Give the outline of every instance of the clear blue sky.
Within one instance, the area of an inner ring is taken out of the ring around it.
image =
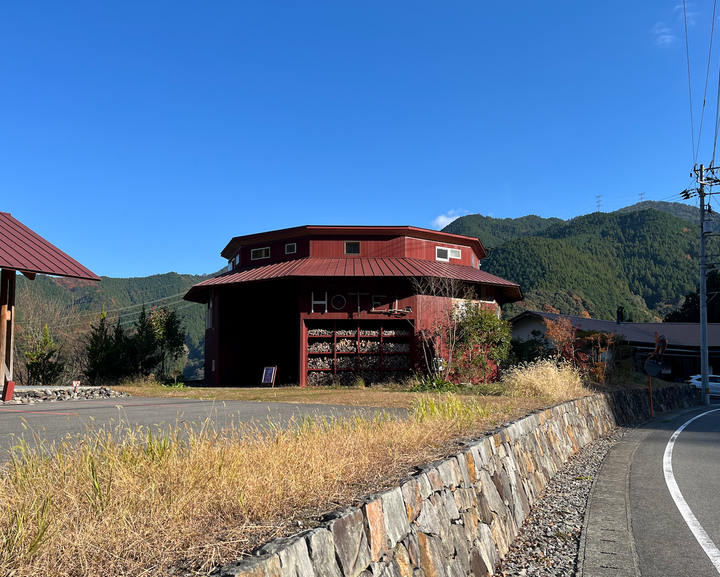
[[[503,218],[530,214],[568,218],[594,211],[600,194],[603,212],[645,200],[675,200],[687,185],[693,163],[682,2],[676,0],[501,2],[350,1],[228,2],[6,2],[0,20],[0,210],[8,212],[102,276],[142,276],[164,272],[199,273],[216,271],[226,263],[218,253],[233,236],[307,224],[410,225],[433,228],[457,215],[478,213]],[[698,134],[713,6],[709,0],[687,3],[696,139]],[[711,162],[720,40],[716,39],[699,162]]]

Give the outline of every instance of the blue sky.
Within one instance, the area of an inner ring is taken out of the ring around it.
[[[221,269],[220,251],[233,236],[307,224],[409,225],[434,228],[458,215],[479,213],[501,218],[533,214],[566,218],[595,211],[598,194],[604,211],[612,211],[640,200],[678,200],[693,164],[683,10],[676,0],[513,2],[336,1],[264,2],[5,2],[0,22],[0,210],[9,212],[101,276],[141,276],[172,271],[197,274]],[[687,3],[695,130],[697,140],[707,65],[713,2]],[[710,163],[713,145],[720,39],[716,41],[698,162]]]

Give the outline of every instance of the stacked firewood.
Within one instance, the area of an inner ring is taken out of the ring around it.
[[[368,355],[366,356],[361,356],[359,360],[359,365],[361,369],[376,368],[381,368],[381,359],[379,355]]]
[[[348,371],[343,373],[338,373],[335,379],[336,382],[343,386],[351,386],[355,385],[356,381],[357,381],[358,377],[357,373]]]
[[[317,341],[309,344],[308,348],[308,352],[332,352],[333,348],[333,343],[326,341]]]
[[[340,329],[335,333],[339,336],[354,336],[357,334],[357,330]]]
[[[331,357],[317,356],[319,357],[308,357],[308,368],[315,369],[331,369],[333,365],[333,358]]]
[[[409,343],[395,342],[389,341],[391,342],[383,342],[382,351],[388,353],[406,353],[410,351],[410,347]]]
[[[332,330],[316,328],[314,329],[310,329],[307,333],[311,336],[330,336],[334,333],[333,332]]]
[[[364,329],[360,329],[360,336],[373,336],[377,337],[380,333],[379,330]]]
[[[340,339],[337,344],[337,352],[357,352],[357,342],[352,339]]]
[[[366,353],[369,352],[380,352],[380,344],[378,341],[362,340],[360,342],[360,352]]]
[[[354,356],[337,356],[337,369],[355,369],[357,366],[357,358]]]
[[[384,367],[394,369],[406,369],[410,367],[409,356],[405,355],[393,355],[384,357]]]
[[[328,386],[332,384],[333,377],[331,372],[308,372],[308,385],[313,386]]]
[[[409,330],[403,330],[385,329],[387,330],[383,330],[383,335],[388,337],[393,336],[409,336],[410,333]]]

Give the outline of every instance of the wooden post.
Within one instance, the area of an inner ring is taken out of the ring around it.
[[[11,269],[2,269],[0,276],[0,374],[2,377],[2,387],[9,381],[13,381],[13,362],[14,326],[15,285],[16,271]]]

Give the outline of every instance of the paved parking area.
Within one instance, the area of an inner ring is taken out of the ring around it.
[[[404,415],[407,411],[337,406],[282,403],[264,403],[233,401],[207,401],[191,399],[173,399],[134,397],[111,398],[113,399],[77,400],[31,404],[6,404],[0,406],[0,460],[6,460],[12,447],[17,445],[20,436],[34,446],[38,441],[49,442],[83,435],[88,431],[104,428],[144,426],[156,430],[166,429],[170,426],[190,424],[200,425],[209,419],[217,426],[251,422],[264,425],[286,426],[289,422],[308,416],[340,417],[359,413],[368,416],[374,416],[378,411]]]

